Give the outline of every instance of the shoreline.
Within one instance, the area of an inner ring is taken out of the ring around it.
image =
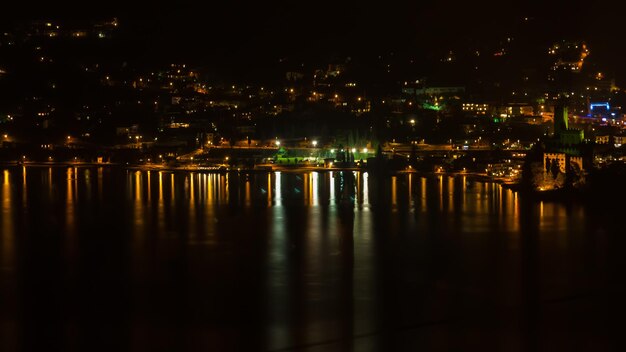
[[[421,177],[465,177],[469,180],[476,182],[482,182],[499,184],[503,188],[537,201],[574,201],[580,199],[585,195],[581,191],[571,192],[561,189],[550,191],[533,191],[529,192],[522,189],[519,182],[499,177],[493,177],[483,173],[461,172],[445,172],[423,171],[413,169],[397,170],[387,170],[379,172],[365,168],[347,167],[339,167],[327,168],[316,166],[283,166],[269,165],[256,168],[235,168],[195,166],[169,166],[157,164],[146,164],[142,165],[115,163],[64,162],[63,162],[0,162],[0,167],[7,167],[60,168],[64,167],[77,168],[120,168],[135,171],[149,171],[175,173],[185,172],[190,173],[217,173],[221,174],[232,173],[248,174],[278,172],[296,174],[314,172],[324,173],[329,172],[366,172],[377,176],[392,177],[411,174]]]
[[[237,172],[242,173],[262,173],[273,172],[296,173],[318,172],[322,173],[329,172],[343,172],[347,171],[366,172],[372,174],[377,172],[366,168],[350,167],[339,167],[327,168],[320,166],[289,166],[261,165],[261,167],[249,168],[230,168],[214,166],[169,166],[157,164],[145,164],[141,165],[133,164],[111,163],[71,162],[23,162],[16,161],[12,162],[0,162],[0,167],[78,167],[82,168],[87,167],[121,167],[129,170],[144,171],[187,172],[198,172],[221,173]],[[502,178],[489,176],[487,174],[467,172],[445,172],[423,171],[412,169],[404,170],[386,170],[378,174],[385,176],[394,176],[410,174],[422,176],[444,176],[451,177],[464,176],[472,180],[480,182],[490,182],[500,184],[508,189],[516,188],[519,183]]]
[[[28,167],[106,167],[127,166],[122,164],[116,163],[103,163],[81,162],[73,162],[69,161],[65,162],[57,162],[53,161],[49,162],[27,162],[15,161],[13,162],[0,162],[0,167],[15,167],[19,166]]]

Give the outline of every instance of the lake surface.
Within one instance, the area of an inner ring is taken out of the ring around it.
[[[120,168],[0,167],[0,351],[406,351],[410,350],[449,351],[621,350],[626,317],[626,304],[624,207],[530,202],[496,184],[470,181],[464,177],[402,175],[384,178],[356,172],[222,174],[133,171]]]

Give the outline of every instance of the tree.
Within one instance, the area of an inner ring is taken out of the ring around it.
[[[556,159],[552,159],[551,167],[550,170],[555,181],[560,171],[558,160],[555,158]]]
[[[581,181],[583,178],[583,172],[580,167],[578,163],[571,162],[568,160],[567,164],[565,185],[568,187],[573,187],[581,183]]]
[[[521,184],[524,189],[529,190],[534,188],[535,184],[534,180],[534,176],[532,166],[532,161],[527,157],[524,161],[522,168],[522,175]]]
[[[411,149],[409,160],[410,165],[413,167],[415,167],[417,163],[417,152],[415,144],[412,144]]]

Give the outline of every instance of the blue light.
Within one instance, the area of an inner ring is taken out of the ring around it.
[[[594,103],[590,104],[591,109],[593,110],[595,108],[599,107],[603,107],[607,109],[608,111],[610,108],[610,106],[608,102],[604,103]]]

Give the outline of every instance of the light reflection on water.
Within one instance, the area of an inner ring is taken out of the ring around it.
[[[14,269],[15,239],[15,232],[13,219],[14,215],[14,206],[12,202],[13,198],[11,194],[11,175],[8,170],[4,169],[2,173],[3,177],[2,184],[2,226],[0,226],[2,230],[0,248],[2,249],[1,253],[0,272],[4,273],[9,272]]]
[[[557,297],[584,289],[600,266],[582,266],[597,257],[587,254],[591,223],[585,207],[544,202],[522,204],[519,195],[496,184],[472,181],[465,176],[422,176],[415,174],[382,177],[360,172],[255,173],[243,174],[181,173],[94,168],[21,168],[2,169],[0,236],[0,310],[7,310],[0,325],[1,347],[37,345],[30,337],[50,324],[77,330],[73,333],[88,339],[93,332],[78,322],[119,326],[111,331],[113,349],[136,349],[166,346],[176,349],[181,338],[202,346],[232,350],[254,346],[266,351],[322,343],[322,350],[379,350],[404,339],[398,331],[457,317],[478,319],[487,325],[500,320],[498,307],[521,306],[539,299]],[[508,346],[526,345],[533,318],[524,315],[521,308],[512,315],[514,322],[501,328],[508,337],[499,343]],[[464,329],[443,324],[436,346],[445,346]],[[62,347],[82,342],[67,336],[53,341]],[[491,309],[485,317],[475,317],[479,308]],[[8,334],[9,326],[19,326],[20,334]],[[43,297],[64,310],[49,307]],[[100,309],[85,301],[103,302]],[[488,337],[494,331],[473,331]],[[606,247],[595,247],[595,255]]]

